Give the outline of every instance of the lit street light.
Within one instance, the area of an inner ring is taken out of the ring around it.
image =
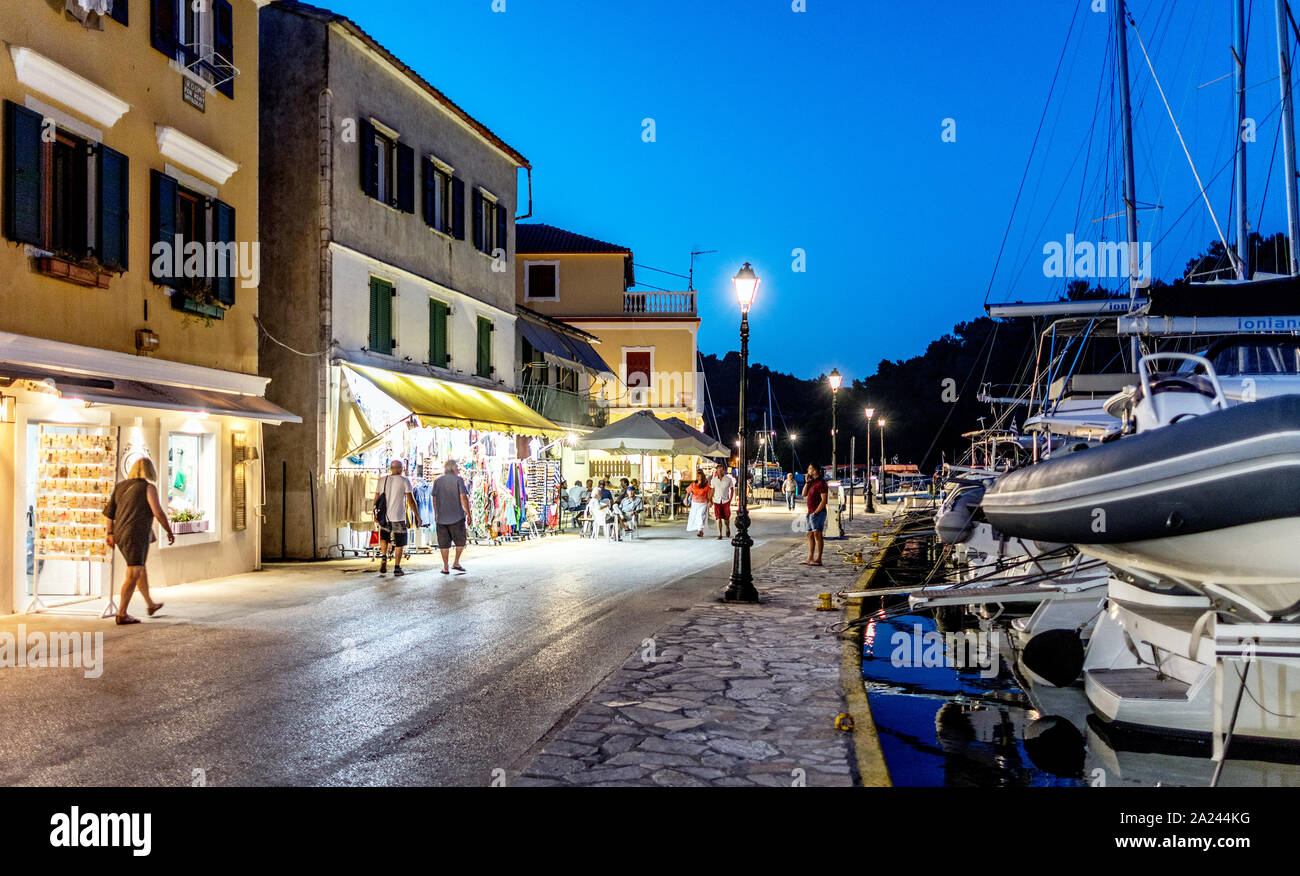
[[[740,459],[739,507],[736,519],[736,533],[733,539],[733,568],[729,585],[723,596],[725,601],[755,603],[759,601],[759,595],[753,584],[750,552],[754,541],[749,535],[749,526],[747,478],[748,460],[746,435],[747,423],[746,388],[748,364],[748,342],[749,334],[748,313],[753,303],[760,281],[752,269],[747,261],[732,280],[742,316],[740,328],[741,358],[739,397]]]
[[[866,496],[867,508],[867,513],[874,513],[875,509],[874,504],[873,492],[870,485],[871,451],[870,447],[871,437],[870,431],[871,421],[875,413],[875,409],[868,406],[865,410],[865,414],[868,425],[867,432],[867,447],[866,451],[867,461],[867,466],[866,477],[864,485],[864,492]]]
[[[884,430],[887,423],[886,418],[880,418],[877,422],[880,432],[881,458],[880,481],[880,489],[881,493],[880,498],[882,505],[887,504],[886,484],[885,469],[886,463],[884,439]]]
[[[828,378],[828,382],[832,391],[832,481],[837,479],[837,402],[838,392],[842,384],[842,376],[836,368],[834,368]]]

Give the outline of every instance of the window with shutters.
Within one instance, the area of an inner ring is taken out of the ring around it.
[[[449,367],[451,362],[448,339],[448,318],[450,311],[449,306],[444,302],[431,298],[429,302],[429,364],[443,368]]]
[[[395,135],[383,130],[372,120],[362,120],[362,145],[361,188],[371,197],[397,210],[414,213],[415,208],[414,167],[414,151],[412,147],[399,143]]]
[[[527,386],[548,386],[550,382],[549,366],[542,351],[535,348],[527,338],[521,338],[521,362],[523,366],[523,383]]]
[[[558,281],[559,261],[530,261],[525,264],[525,301],[558,301]]]
[[[128,264],[128,161],[124,155],[102,144],[94,143],[63,129],[29,109],[6,100],[4,107],[3,227],[6,238],[31,245],[40,251],[36,267],[41,272],[87,285],[106,286],[107,279],[98,275],[105,271],[126,271]]]
[[[653,348],[624,348],[625,384],[628,388],[628,398],[631,406],[645,406],[650,404],[650,388],[652,384],[653,366]]]
[[[154,48],[182,66],[185,75],[198,80],[207,88],[214,89],[230,98],[234,97],[234,80],[240,73],[234,65],[235,58],[233,9],[230,0],[148,0],[151,6],[151,42]]]
[[[428,157],[423,161],[424,175],[424,218],[427,225],[440,233],[452,236],[454,231],[453,222],[454,183],[453,169],[434,158]]]
[[[395,287],[389,282],[377,277],[370,277],[369,340],[368,349],[373,352],[391,356],[396,345],[393,321],[394,299],[396,294]]]
[[[493,336],[494,326],[492,320],[479,316],[477,320],[477,339],[476,376],[483,378],[491,378],[495,372],[495,368],[492,364],[493,352]]]
[[[150,270],[152,282],[171,289],[171,301],[174,308],[206,318],[223,318],[225,309],[234,305],[236,281],[240,273],[235,210],[229,204],[187,188],[172,177],[151,169],[151,231]]]
[[[475,189],[473,208],[474,242],[477,249],[487,255],[493,256],[497,248],[505,249],[505,213],[495,196],[483,189]]]

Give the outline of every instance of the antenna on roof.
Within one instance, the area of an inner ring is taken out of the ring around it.
[[[696,256],[704,254],[716,253],[716,250],[710,250],[708,251],[693,251],[690,255],[690,269],[688,279],[688,291],[694,291],[693,283],[694,263]]]

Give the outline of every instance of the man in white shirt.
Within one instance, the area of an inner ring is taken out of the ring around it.
[[[412,512],[417,526],[422,525],[420,514],[414,499],[412,485],[404,475],[404,466],[401,460],[393,460],[390,464],[390,474],[380,478],[375,501],[377,506],[382,496],[385,504],[383,519],[376,519],[379,528],[381,552],[380,574],[386,574],[388,557],[391,551],[394,557],[394,576],[404,575],[401,565],[404,549],[408,541],[408,527],[407,508]]]
[[[715,519],[718,527],[718,539],[723,539],[724,524],[726,531],[726,539],[731,537],[730,525],[731,505],[736,483],[734,478],[729,475],[724,465],[720,464],[715,467],[715,473],[709,484],[712,491],[712,500]]]

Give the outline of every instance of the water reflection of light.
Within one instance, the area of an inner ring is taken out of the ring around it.
[[[864,628],[863,637],[864,653],[873,653],[873,647],[875,635],[876,623],[877,619],[884,619],[885,615],[883,607],[872,614],[872,619]]]

